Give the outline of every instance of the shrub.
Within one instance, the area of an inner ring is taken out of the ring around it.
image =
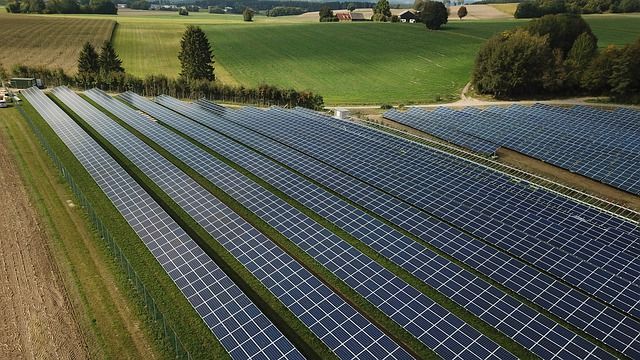
[[[379,22],[387,22],[387,18],[384,14],[380,13],[374,13],[371,18],[372,21]]]
[[[466,6],[460,6],[457,12],[457,16],[462,20],[462,18],[466,16],[468,13]]]
[[[245,8],[243,11],[243,20],[247,22],[251,22],[252,20],[254,15],[254,11],[253,10],[249,8]]]

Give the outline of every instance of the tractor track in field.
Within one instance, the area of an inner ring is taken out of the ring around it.
[[[29,199],[28,193],[23,184],[4,137],[0,136],[0,203],[2,207],[0,214],[0,359],[84,359],[89,358],[87,345],[76,318],[61,277],[47,243],[47,237],[38,220],[37,214]]]

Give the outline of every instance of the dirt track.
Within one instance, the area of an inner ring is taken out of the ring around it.
[[[75,318],[63,284],[48,247],[46,236],[41,228],[36,215],[5,142],[4,137],[0,136],[0,203],[2,207],[0,214],[0,359],[85,359],[89,357],[84,339]]]

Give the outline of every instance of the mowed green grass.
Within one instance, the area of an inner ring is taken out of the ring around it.
[[[111,39],[115,21],[96,18],[69,18],[8,14],[0,7],[0,22],[4,31],[0,45],[0,64],[8,68],[15,64],[35,66],[46,66],[54,68],[61,68],[70,73],[76,73],[78,54],[83,44],[88,41],[97,46],[101,46],[103,42]]]
[[[438,32],[427,32],[421,25],[364,23],[324,24],[266,25],[258,27],[243,26],[209,26],[204,28],[214,45],[218,63],[241,85],[255,86],[263,83],[314,91],[324,96],[327,103],[334,104],[398,103],[433,102],[439,99],[450,100],[458,96],[460,89],[467,83],[475,52],[484,39],[471,35],[458,33],[452,29]],[[466,23],[454,27],[466,27]]]
[[[444,102],[456,99],[470,78],[476,53],[484,41],[495,33],[524,24],[526,20],[509,20],[452,22],[439,32],[427,31],[420,24],[340,23],[322,24],[294,17],[271,19],[257,17],[254,23],[243,23],[238,15],[215,16],[200,13],[190,19],[180,18],[176,15],[152,16],[144,19],[128,18],[120,23],[115,36],[116,46],[128,71],[141,76],[159,72],[173,77],[180,71],[177,56],[181,30],[188,23],[197,23],[205,30],[213,45],[217,78],[226,83],[256,86],[263,83],[303,90],[309,90],[323,95],[328,105],[385,103],[400,104]],[[640,15],[602,15],[585,17],[600,40],[601,47],[611,44],[620,45],[631,42],[640,37]]]

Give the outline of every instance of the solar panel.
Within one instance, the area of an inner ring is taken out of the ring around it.
[[[250,271],[294,314],[340,358],[410,358],[409,354],[284,251],[178,168],[132,134],[67,89],[55,88],[55,94],[143,172]],[[139,121],[153,124],[148,119]]]
[[[271,322],[168,214],[129,176],[125,170],[70,118],[38,89],[34,87],[21,92],[76,157],[136,233],[220,342],[234,359],[262,358],[279,358],[300,359],[304,358]]]
[[[492,107],[482,112],[460,111],[441,109],[431,112],[416,110],[411,113],[387,112],[388,116],[393,120],[436,135],[438,128],[445,127],[449,130],[480,138],[515,150],[636,194],[640,194],[640,149],[640,129],[630,114],[624,111],[607,111],[591,109],[585,106],[580,106],[569,109],[547,105],[537,104],[531,107],[513,106],[506,108]]]
[[[420,130],[421,130],[452,143],[482,154],[489,155],[494,155],[500,146],[489,141],[462,132],[441,122],[429,121],[426,119],[421,119],[420,126]],[[383,114],[385,118],[399,122],[405,125],[415,126],[414,122],[410,121],[411,117],[405,117],[403,113],[395,109],[391,109]]]
[[[550,353],[562,355],[565,344],[575,343],[574,349],[583,349],[581,355],[576,352],[574,356],[588,356],[596,347],[566,330],[554,322],[521,303],[444,258],[439,256],[381,222],[282,167],[224,136],[205,127],[171,115],[165,111],[154,113],[159,119],[175,129],[212,149],[270,183],[373,248],[429,285],[437,289],[468,310],[483,319],[540,356],[545,358]],[[206,122],[208,114],[167,96],[159,96],[157,102],[197,121]],[[544,348],[537,345],[546,338],[548,347]],[[636,324],[636,331],[640,331],[640,324]]]
[[[436,183],[428,185],[431,197],[440,201],[447,201],[446,194],[437,198],[437,191],[443,192],[442,187],[446,187],[447,192],[457,194],[450,202],[477,209],[491,214],[510,226],[526,228],[528,234],[592,263],[629,281],[636,282],[640,276],[640,264],[635,264],[633,259],[637,255],[636,236],[611,229],[600,229],[593,227],[580,229],[572,226],[576,223],[574,219],[563,214],[556,216],[546,214],[533,214],[541,209],[531,206],[531,200],[518,198],[529,190],[510,183],[509,179],[486,175],[492,173],[484,171],[487,178],[480,182],[467,176],[468,166],[462,167],[458,164],[450,162],[437,171],[431,159],[426,162],[412,161],[409,170],[405,171],[412,180],[436,181]],[[429,166],[429,178],[421,178],[416,174],[422,166]],[[341,126],[353,128],[357,127],[359,131],[362,127],[351,124]],[[460,168],[461,176],[455,176],[455,169]],[[420,192],[420,184],[413,188],[414,192]],[[371,133],[375,130],[367,129],[360,131]],[[357,132],[359,136],[364,134]]]
[[[280,232],[341,279],[409,332],[443,357],[483,357],[493,354],[510,355],[474,329],[358,250],[308,217],[303,213],[215,158],[179,136],[152,124],[146,124],[137,128],[204,176]],[[161,121],[177,128],[188,120],[175,113],[131,93],[123,97],[132,104]],[[123,115],[123,118],[130,118],[133,114]],[[471,352],[473,346],[476,350]]]
[[[637,339],[627,334],[638,334],[638,326],[636,322],[601,303],[555,280],[543,273],[491,247],[484,244],[406,204],[360,181],[254,132],[218,117],[201,117],[192,112],[185,112],[204,124],[265,154],[317,181],[377,214],[383,217],[464,262],[530,300],[608,344],[621,351],[638,347]],[[256,121],[268,122],[267,113],[257,110]],[[227,111],[226,116],[247,117],[246,113]],[[162,97],[162,102],[184,112],[183,107],[176,108],[175,102],[165,102],[166,97]],[[401,247],[390,247],[388,251],[401,253]],[[200,103],[189,108],[197,109],[209,103]],[[204,135],[197,140],[205,141]],[[447,275],[453,278],[453,272]]]
[[[523,232],[500,223],[481,213],[471,212],[462,208],[451,208],[449,201],[442,203],[430,203],[426,207],[422,196],[429,195],[422,193],[420,199],[414,200],[416,182],[409,179],[397,180],[398,176],[385,171],[381,166],[389,164],[402,163],[397,156],[392,160],[374,158],[366,162],[360,155],[371,157],[373,152],[381,151],[380,146],[364,145],[350,135],[324,127],[319,131],[319,124],[311,125],[300,117],[292,116],[285,120],[273,119],[269,122],[252,120],[246,117],[239,117],[236,121],[259,130],[286,142],[295,148],[301,149],[350,174],[367,180],[408,201],[422,204],[418,206],[500,247],[511,254],[522,258],[550,272],[559,278],[594,295],[628,313],[637,313],[638,287],[595,267],[541,241],[537,241]],[[345,136],[349,136],[346,147],[339,144]],[[425,165],[420,169],[429,169],[429,165]],[[305,131],[297,132],[298,126]],[[357,147],[358,151],[348,151]],[[366,152],[362,149],[375,149]]]

